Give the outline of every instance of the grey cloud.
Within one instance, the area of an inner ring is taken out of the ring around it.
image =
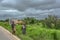
[[[36,9],[53,9],[60,8],[60,4],[59,6],[60,2],[59,0],[56,0],[56,2],[52,4],[47,4],[40,6],[36,7]],[[59,1],[59,2],[58,3],[58,1]]]
[[[8,10],[0,10],[0,19],[4,19],[4,18],[17,18],[20,19],[25,17],[34,17],[38,19],[43,19],[43,18],[46,18],[48,15],[57,15],[59,18],[60,14],[59,14],[60,12],[59,11],[60,9],[50,9],[50,10],[37,10],[33,8],[30,8],[22,12],[17,10],[9,9]],[[56,13],[58,13],[56,14]],[[58,15],[57,14],[58,14]]]
[[[42,18],[44,16],[49,15],[47,14],[53,11],[51,10],[38,10],[31,8],[29,9],[27,9],[27,10],[23,12],[16,10],[9,9],[7,10],[0,10],[0,19],[9,18],[16,18],[20,19],[26,17],[32,17],[39,18],[37,17]]]
[[[0,0],[0,2],[2,1],[4,0]]]
[[[10,7],[20,10],[25,10],[29,8],[34,8],[39,9],[37,8],[44,9],[42,8],[46,9],[47,6],[48,10],[49,8],[53,8],[51,7],[52,5],[52,3],[54,8],[56,6],[54,6],[56,2],[57,5],[56,0],[3,0],[1,3],[2,6],[6,7]],[[50,7],[48,6],[49,4],[50,6]],[[44,5],[45,7],[43,7]],[[42,6],[42,7],[41,8],[41,6]]]
[[[54,9],[44,10],[37,10],[33,8],[30,8],[21,13],[22,16],[18,16],[21,17],[34,17],[40,19],[46,18],[48,15],[52,15],[60,16],[60,11],[59,13],[60,8],[56,9],[58,8]],[[57,14],[58,14],[59,15],[57,15]]]
[[[7,10],[9,9],[14,10],[12,9],[16,10],[14,8],[4,7],[0,5],[0,10]]]
[[[60,5],[59,4],[60,4],[60,0],[2,0],[2,1],[0,1],[0,18],[9,18],[9,17],[12,18],[12,17],[16,17],[16,18],[23,18],[23,17],[35,17],[35,18],[38,18],[41,19],[47,17],[50,14],[53,15],[54,13],[56,15],[58,14],[58,17],[60,15],[59,13],[60,13],[59,9],[60,10]],[[16,10],[16,12],[13,11]],[[24,10],[24,11],[21,11],[21,10]],[[11,12],[10,10],[12,10]],[[16,9],[17,9],[17,10]],[[1,11],[2,10],[2,11]],[[8,10],[8,11],[7,10]],[[18,11],[19,10],[19,11]]]
[[[13,9],[13,11],[1,10],[0,11],[0,19],[4,19],[11,18],[15,18],[19,16],[20,12],[18,11],[14,11]]]

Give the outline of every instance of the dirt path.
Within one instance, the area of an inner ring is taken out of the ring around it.
[[[12,34],[7,30],[0,26],[0,40],[20,40],[20,39]]]

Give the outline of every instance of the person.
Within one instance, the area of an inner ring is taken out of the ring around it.
[[[11,22],[12,32],[14,35],[16,30],[15,26],[15,22],[12,20]]]
[[[26,34],[26,24],[22,24],[22,33],[25,34]]]

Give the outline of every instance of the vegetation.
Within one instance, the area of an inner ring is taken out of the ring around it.
[[[53,16],[49,15],[48,18],[43,19],[45,20],[37,20],[33,18],[26,18],[22,20],[25,21],[27,25],[27,31],[25,35],[22,34],[21,25],[19,24],[16,25],[16,36],[17,36],[23,40],[60,40],[60,19],[59,19],[55,16]],[[2,26],[11,32],[11,26],[9,25],[8,21],[2,22],[0,20],[0,25]]]
[[[24,18],[23,21],[25,21],[26,24],[34,24],[39,22],[40,21],[34,18],[32,18],[26,17],[28,18]]]

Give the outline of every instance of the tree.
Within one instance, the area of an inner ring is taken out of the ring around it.
[[[44,22],[47,27],[52,28],[53,28],[52,24],[54,24],[56,29],[57,25],[57,20],[58,20],[57,16],[53,15],[48,15],[48,17],[44,19],[46,20]]]
[[[28,24],[31,24],[38,23],[37,19],[36,19],[32,17],[31,18],[29,17],[25,18],[22,20],[24,21]]]
[[[5,22],[9,22],[9,19],[6,19]]]

